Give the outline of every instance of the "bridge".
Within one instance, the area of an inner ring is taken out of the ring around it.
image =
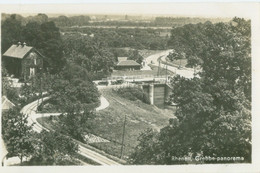
[[[171,76],[167,75],[160,76],[146,75],[137,75],[135,76],[116,76],[105,78],[101,79],[103,80],[93,81],[98,85],[107,85],[103,87],[109,87],[113,88],[120,87],[128,87],[126,86],[138,87],[142,88],[149,96],[150,100],[150,104],[154,105],[160,108],[164,108],[166,100],[167,101],[168,100],[171,93],[172,89],[169,85],[171,78]],[[114,83],[117,81],[121,81],[123,83]]]
[[[158,82],[162,83],[162,82],[166,83],[170,81],[169,80],[170,76],[168,75],[162,75],[158,76],[152,75],[136,75],[132,76],[115,76],[104,78],[103,77],[102,81],[108,81],[108,82],[121,80],[125,82]]]

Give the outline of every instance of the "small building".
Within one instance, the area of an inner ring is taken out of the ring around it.
[[[141,65],[135,61],[133,60],[124,60],[126,61],[122,61],[118,62],[118,63],[115,68],[117,70],[139,70],[141,69]]]
[[[28,79],[36,74],[43,66],[43,55],[42,55],[34,48],[26,45],[26,43],[21,44],[19,41],[17,45],[12,45],[3,55],[3,61],[6,68],[9,74],[14,76],[16,78],[25,80]]]
[[[129,58],[127,57],[118,57],[118,62],[123,61],[125,61]]]
[[[13,103],[8,99],[7,98],[6,96],[2,96],[2,111],[5,111],[10,109],[16,105]]]
[[[115,67],[115,70],[123,70],[127,71],[132,70],[139,70],[141,69],[141,65],[135,61],[133,60],[127,60],[127,57],[118,57],[118,63]]]

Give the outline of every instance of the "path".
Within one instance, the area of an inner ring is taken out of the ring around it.
[[[161,58],[162,61],[166,61],[166,58],[168,55],[172,50],[171,48],[171,50],[167,50],[156,54],[151,55],[148,57],[146,59],[147,62],[152,65],[159,66],[159,61],[157,60]],[[167,69],[171,71],[176,74],[180,74],[179,75],[184,77],[187,78],[192,78],[194,77],[193,70],[191,69],[186,68],[180,69],[177,68],[172,66],[168,65]],[[161,64],[161,68],[162,67],[165,65]]]
[[[33,129],[34,130],[37,132],[41,132],[41,130],[45,129],[46,131],[50,131],[44,127],[36,121],[37,118],[45,116],[49,116],[53,115],[55,116],[60,115],[60,113],[56,113],[40,114],[36,114],[37,106],[42,103],[41,102],[46,100],[50,98],[49,97],[45,97],[45,98],[37,100],[27,105],[22,108],[21,113],[28,115],[28,124],[34,124]],[[78,153],[100,164],[101,165],[120,165],[120,164],[111,159],[87,148],[79,143],[79,149]],[[101,95],[100,101],[101,99],[101,103],[100,106],[95,110],[99,111],[108,107],[109,106],[109,102],[103,97]]]
[[[57,116],[61,114],[62,113],[36,113],[37,111],[37,106],[41,104],[41,102],[49,99],[51,97],[45,97],[45,98],[37,100],[28,104],[22,108],[21,113],[26,114],[24,115],[29,115],[28,120],[28,124],[30,125],[34,124],[33,129],[35,131],[39,133],[42,129],[48,130],[42,126],[42,125],[37,122],[37,118],[48,117],[53,116]],[[109,101],[108,103],[107,99],[102,96],[100,98],[100,106],[96,108],[96,111],[99,111],[104,109],[108,107],[109,105]]]

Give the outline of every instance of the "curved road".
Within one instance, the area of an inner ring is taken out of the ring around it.
[[[174,51],[171,49],[169,50],[167,50],[156,54],[150,55],[150,56],[146,58],[146,62],[149,64],[157,66],[159,66],[159,61],[157,60],[161,58],[162,61],[166,61],[166,58],[171,51]],[[175,67],[168,65],[167,69],[170,71],[171,71],[176,74],[180,74],[179,75],[184,77],[187,78],[192,78],[194,77],[193,70],[191,69],[186,68],[184,69],[179,69]],[[163,65],[165,64],[161,64],[161,67],[165,66]]]
[[[32,129],[39,133],[40,131],[44,129],[47,131],[50,131],[44,127],[36,121],[37,118],[45,116],[49,116],[53,115],[56,116],[61,114],[59,113],[39,114],[36,113],[37,108],[39,104],[41,104],[42,101],[49,99],[49,97],[45,97],[45,98],[37,100],[23,107],[20,112],[26,115],[28,115],[28,123],[29,125],[34,124]],[[107,157],[100,154],[92,150],[91,150],[80,144],[79,145],[79,149],[78,153],[100,164],[101,165],[120,165],[120,164],[111,159],[107,158]],[[100,99],[101,101],[101,105],[97,108],[95,109],[98,111],[104,109],[109,106],[109,103],[102,95]]]

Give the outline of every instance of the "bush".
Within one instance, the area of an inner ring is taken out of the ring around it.
[[[111,85],[119,85],[123,84],[124,81],[122,80],[117,80],[115,81],[111,81]]]
[[[146,94],[141,88],[135,87],[123,87],[125,88],[120,88],[113,91],[115,91],[121,96],[128,99],[133,101],[140,100],[145,103],[150,104],[149,96],[147,92]]]
[[[99,84],[97,85],[106,85],[107,87],[108,83],[107,81],[102,81],[97,83]]]

